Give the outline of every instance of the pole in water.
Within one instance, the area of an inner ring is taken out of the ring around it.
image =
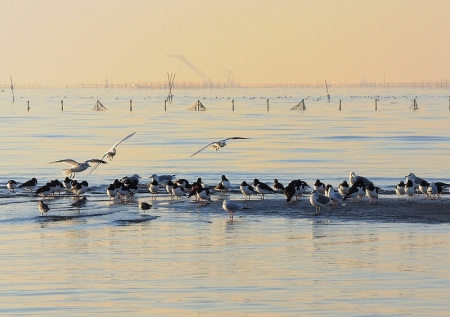
[[[234,100],[232,100],[232,111],[234,111]]]
[[[450,109],[450,97],[449,99],[449,111]]]
[[[166,112],[166,107],[167,99],[165,99],[164,102],[164,109]]]
[[[12,79],[12,76],[10,75],[11,86],[10,86],[12,94],[13,104],[15,99],[14,94],[14,87]]]
[[[132,110],[132,100],[130,100],[130,113]]]
[[[341,98],[339,101],[339,111],[341,111]]]
[[[29,100],[28,102],[27,100],[27,106],[28,104],[27,111],[31,110],[30,109]]]
[[[375,111],[377,111],[377,103],[378,99],[375,99]]]
[[[267,99],[267,112],[269,112],[269,99]]]
[[[63,100],[61,100],[61,111],[65,110],[62,108],[64,108],[63,104]]]

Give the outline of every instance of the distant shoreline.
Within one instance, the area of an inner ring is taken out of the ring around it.
[[[137,82],[109,83],[81,83],[61,84],[56,85],[41,83],[43,84],[14,83],[14,89],[107,89],[141,89],[166,90],[170,88],[168,82],[160,81],[147,81],[143,82],[135,81]],[[260,84],[244,83],[246,84],[235,83],[231,84],[222,82],[209,83],[195,82],[175,82],[172,87],[173,90],[212,90],[235,89],[260,88],[326,88],[325,83],[270,83]],[[358,83],[328,83],[328,88],[383,88],[387,89],[392,88],[411,88],[434,89],[450,89],[450,79],[440,80],[428,80],[408,82],[388,83],[379,83],[362,81]],[[5,90],[10,90],[11,86],[9,83],[0,84],[0,89]]]

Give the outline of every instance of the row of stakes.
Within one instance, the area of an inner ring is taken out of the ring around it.
[[[107,110],[107,108],[103,106],[99,100],[98,99],[96,105],[93,110],[102,111]],[[410,108],[414,110],[415,110],[419,109],[415,98]],[[164,100],[164,109],[166,112],[167,108],[167,100],[168,99]],[[64,102],[65,101],[61,100],[61,111],[65,110],[64,109]],[[339,100],[339,111],[341,111],[342,107],[342,102],[343,101]],[[30,109],[30,101],[27,101],[27,111],[31,110]],[[375,99],[375,111],[377,111],[377,107],[378,99]],[[132,111],[132,100],[130,100],[130,105],[129,109],[131,113]],[[232,100],[232,112],[235,109],[234,100]],[[269,112],[269,99],[267,99],[267,112]],[[449,111],[450,109],[450,97],[449,99]],[[301,103],[304,105],[304,98]],[[304,111],[307,108],[303,108]]]

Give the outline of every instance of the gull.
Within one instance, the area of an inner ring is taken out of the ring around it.
[[[320,214],[321,210],[321,207],[330,206],[334,205],[333,204],[333,202],[329,197],[319,193],[315,190],[314,189],[310,197],[310,204],[316,208],[316,210],[315,214]]]
[[[226,146],[227,145],[226,141],[232,139],[247,139],[249,138],[239,137],[232,137],[228,138],[211,142],[196,152],[191,155],[190,157],[192,157],[205,149],[205,148],[210,147],[214,148],[217,151],[221,148]]]
[[[47,164],[58,163],[66,163],[72,166],[70,167],[72,168],[62,170],[62,174],[71,178],[75,177],[75,174],[83,171],[92,166],[89,165],[90,162],[94,163],[98,163],[107,164],[105,161],[97,159],[92,159],[88,160],[83,163],[76,162],[75,160],[71,159],[61,159],[63,160],[59,160],[47,163]]]
[[[244,207],[241,205],[237,203],[231,201],[227,199],[226,198],[223,202],[222,207],[224,210],[230,213],[230,219],[233,219],[234,213],[235,212],[239,210],[245,209],[249,209],[248,207]]]
[[[105,157],[109,158],[110,160],[111,161],[114,157],[116,154],[116,150],[115,148],[121,143],[134,135],[137,132],[133,132],[118,142],[113,145],[108,151],[103,154],[103,155],[99,160],[103,161]],[[96,165],[94,165],[89,173],[90,174],[96,169],[101,162],[96,162]]]

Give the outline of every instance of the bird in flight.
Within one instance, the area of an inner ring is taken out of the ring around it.
[[[76,160],[70,159],[61,159],[63,160],[59,160],[47,163],[48,164],[56,163],[60,163],[62,162],[70,165],[72,166],[68,169],[64,169],[62,170],[62,174],[71,178],[72,178],[76,175],[75,174],[83,171],[90,167],[89,163],[95,163],[108,164],[105,161],[97,159],[91,159],[81,163],[74,161]]]
[[[113,159],[116,154],[116,147],[121,143],[134,135],[137,132],[133,132],[118,142],[113,145],[108,151],[103,154],[103,156],[98,160],[102,160],[102,162],[105,158],[106,157],[110,159],[110,161]],[[100,163],[96,163],[92,168],[90,172],[88,173],[90,174],[97,168]]]
[[[239,137],[232,137],[228,138],[211,142],[196,152],[191,155],[190,157],[192,157],[205,149],[205,148],[210,147],[216,150],[217,151],[221,148],[227,145],[226,141],[228,140],[235,139],[247,139],[249,138]]]

